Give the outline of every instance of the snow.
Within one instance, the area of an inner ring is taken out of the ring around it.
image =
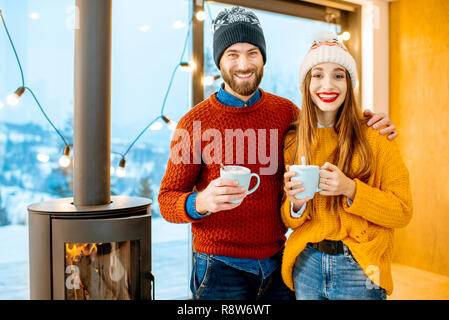
[[[21,225],[9,225],[11,226],[0,227],[0,265],[5,264],[11,263],[28,261],[28,227]]]
[[[8,216],[12,225],[16,225],[20,224],[23,225],[27,223],[27,219],[28,217],[27,212],[27,208],[29,204],[51,200],[54,196],[53,197],[47,193],[28,190],[15,186],[1,186],[0,190],[2,199],[4,203],[4,205],[8,210]],[[19,170],[18,174],[22,175]]]
[[[29,299],[29,280],[28,257],[28,227],[21,225],[11,225],[11,226],[0,227],[0,300],[8,299],[15,300]]]

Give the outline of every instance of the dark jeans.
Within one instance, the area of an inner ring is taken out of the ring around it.
[[[280,266],[268,277],[264,280],[261,274],[257,275],[234,268],[206,254],[196,253],[194,257],[190,286],[194,300],[294,300],[295,296],[293,291],[286,287],[281,277]]]

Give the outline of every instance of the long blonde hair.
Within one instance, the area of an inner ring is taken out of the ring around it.
[[[368,120],[362,116],[362,112],[356,101],[349,73],[346,70],[346,75],[347,91],[345,99],[338,111],[334,129],[338,136],[338,144],[332,155],[331,160],[346,176],[352,179],[357,178],[366,183],[372,172],[372,151],[368,143],[365,133],[365,126]],[[306,76],[302,90],[303,95],[302,104],[302,108],[298,113],[296,120],[292,123],[292,127],[296,132],[296,138],[283,148],[289,148],[292,143],[296,143],[293,159],[294,163],[299,163],[300,156],[305,156],[308,164],[314,164],[315,159],[312,154],[311,150],[316,138],[318,117],[317,114],[317,106],[314,104],[309,90],[311,78],[311,70]],[[342,196],[330,197],[328,204],[328,209],[334,212],[338,209]],[[353,157],[357,154],[359,158],[359,164],[358,168],[353,168],[351,164]],[[313,211],[313,203],[309,202],[312,206]]]

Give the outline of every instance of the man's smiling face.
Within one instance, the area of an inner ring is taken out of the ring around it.
[[[223,79],[225,83],[225,89],[242,100],[247,100],[246,97],[251,96],[258,88],[263,76],[264,65],[263,58],[259,48],[249,43],[236,43],[226,49],[221,58],[220,63],[220,68]]]

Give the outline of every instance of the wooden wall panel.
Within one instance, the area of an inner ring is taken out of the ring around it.
[[[449,276],[449,100],[449,1],[433,0],[398,0],[390,4],[390,115],[399,132],[398,142],[404,159],[410,172],[414,205],[414,215],[412,221],[406,228],[397,230],[396,234],[394,262],[404,264]]]

